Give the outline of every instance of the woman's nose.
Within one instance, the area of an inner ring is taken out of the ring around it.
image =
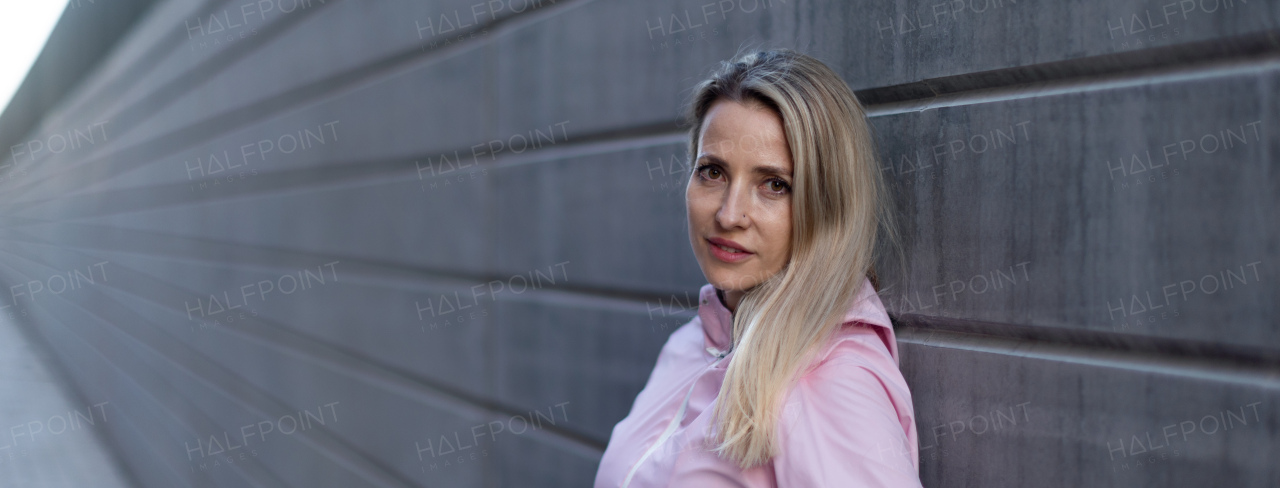
[[[721,226],[725,228],[744,227],[750,222],[746,215],[749,213],[750,201],[750,196],[748,190],[731,184],[725,195],[716,217]]]

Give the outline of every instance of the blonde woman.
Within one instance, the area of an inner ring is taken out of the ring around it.
[[[758,487],[919,486],[917,437],[911,395],[899,370],[895,334],[871,280],[876,243],[888,228],[886,197],[865,115],[850,88],[828,67],[814,59],[787,49],[751,53],[726,64],[697,87],[690,108],[692,170],[686,190],[690,242],[707,283],[701,288],[698,315],[671,335],[628,416],[616,425],[596,476],[595,487]]]

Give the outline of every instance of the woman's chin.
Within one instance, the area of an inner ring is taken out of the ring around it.
[[[715,288],[725,292],[740,292],[748,290],[760,283],[759,280],[748,274],[726,274],[713,274],[708,281]]]

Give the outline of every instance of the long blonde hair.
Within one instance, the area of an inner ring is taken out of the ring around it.
[[[722,99],[744,102],[759,101],[780,115],[794,165],[791,257],[782,270],[746,292],[734,313],[732,356],[718,397],[712,439],[715,452],[745,469],[766,462],[776,454],[776,426],[781,401],[813,354],[832,337],[856,294],[872,270],[878,237],[893,233],[886,190],[875,156],[874,142],[862,107],[844,81],[821,61],[791,50],[778,49],[750,53],[724,63],[707,79],[696,86],[688,114],[690,124],[689,157],[697,155],[701,125],[711,105]]]

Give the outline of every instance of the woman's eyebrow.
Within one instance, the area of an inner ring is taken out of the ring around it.
[[[790,177],[792,176],[792,172],[779,166],[765,165],[753,167],[752,172],[757,174],[766,175],[783,176]]]
[[[701,153],[697,159],[698,160],[706,159],[723,166],[727,166],[727,162],[721,158],[713,154],[705,153]]]

